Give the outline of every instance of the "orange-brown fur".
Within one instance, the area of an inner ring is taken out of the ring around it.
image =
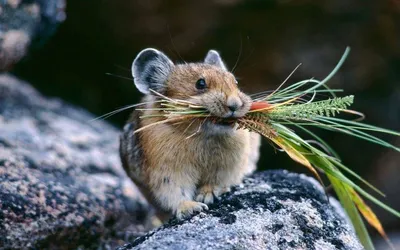
[[[259,135],[244,130],[232,128],[210,123],[186,121],[182,124],[161,124],[153,126],[141,131],[137,135],[141,150],[141,167],[129,160],[129,152],[121,150],[124,166],[128,173],[137,184],[149,194],[154,203],[163,210],[172,212],[181,217],[207,208],[204,203],[212,203],[215,197],[229,190],[232,185],[239,184],[244,176],[254,171],[256,162],[258,158],[258,149],[260,141]],[[172,98],[188,100],[206,107],[215,116],[225,117],[229,114],[226,104],[229,99],[241,105],[233,117],[243,116],[249,109],[251,101],[249,97],[239,90],[234,76],[229,72],[216,66],[199,63],[197,64],[189,64],[175,65],[166,82],[165,95]],[[157,117],[139,119],[135,118],[130,122],[136,122],[139,128],[155,122],[161,119]],[[204,78],[208,86],[206,90],[199,91],[194,85],[199,78]],[[155,100],[155,96],[147,95],[145,101]],[[147,111],[141,115],[149,115],[158,111]],[[158,104],[148,104],[148,107],[154,107]],[[132,169],[140,167],[140,172]]]

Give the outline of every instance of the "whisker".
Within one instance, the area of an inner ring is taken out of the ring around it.
[[[115,110],[100,116],[90,120],[89,122],[91,122],[96,121],[101,119],[104,120],[116,114],[125,110],[133,108],[139,106],[154,103],[159,102],[161,101],[153,101],[151,102],[146,102],[130,105],[124,106]]]
[[[187,63],[180,54],[176,48],[172,38],[172,34],[171,34],[169,25],[167,23],[167,27],[170,39],[172,46],[176,53],[182,61],[186,64],[187,64]]]
[[[123,67],[123,66],[117,64],[113,64],[114,66],[119,68],[125,71],[131,72],[131,69]]]
[[[238,57],[234,66],[232,69],[232,73],[234,73],[236,68],[238,65],[240,58],[242,54],[243,46],[243,40],[241,35],[240,39],[241,37],[240,42],[240,48],[239,52]]]
[[[163,95],[160,93],[152,89],[149,89],[149,91],[150,91],[162,98],[163,98],[173,103],[178,103],[177,101],[171,98],[167,97],[164,95]]]
[[[250,59],[255,50],[255,48],[251,48],[250,51],[251,52],[247,54],[249,55],[245,57],[244,58],[241,63],[241,65],[244,65],[246,61],[247,63],[248,59]],[[249,46],[251,46],[250,39],[248,35],[247,38],[248,43],[249,41]]]
[[[131,78],[122,76],[113,74],[111,73],[105,73],[106,75],[115,77],[120,78],[126,80],[132,81],[135,79]]]

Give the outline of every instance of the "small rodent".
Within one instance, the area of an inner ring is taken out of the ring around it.
[[[260,138],[258,134],[241,129],[237,129],[230,124],[207,122],[189,122],[177,124],[161,124],[153,126],[134,134],[135,130],[144,126],[158,121],[163,118],[155,116],[150,118],[140,119],[141,115],[157,114],[158,110],[146,111],[139,111],[135,110],[128,121],[120,138],[120,154],[123,166],[129,176],[141,190],[149,201],[160,211],[159,215],[163,219],[172,212],[179,218],[185,217],[196,211],[201,211],[208,208],[206,204],[213,203],[214,199],[223,193],[229,191],[232,185],[240,184],[244,176],[251,173],[255,170],[259,155]],[[163,53],[155,49],[148,48],[140,52],[135,59],[132,66],[132,73],[136,87],[145,95],[143,102],[147,103],[145,108],[156,108],[160,105],[156,101],[157,97],[148,89],[154,90],[168,97],[189,101],[206,107],[213,116],[224,118],[236,118],[244,116],[249,110],[251,103],[251,98],[239,90],[236,79],[232,73],[227,70],[218,52],[210,50],[202,63],[195,63],[173,64],[171,60]]]

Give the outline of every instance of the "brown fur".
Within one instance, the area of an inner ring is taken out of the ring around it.
[[[160,124],[133,134],[134,130],[157,121],[162,118],[154,118],[138,119],[138,111],[134,112],[133,118],[129,121],[130,126],[125,131],[121,138],[121,156],[124,167],[131,177],[139,186],[153,203],[163,210],[172,212],[181,217],[206,208],[205,203],[212,203],[215,197],[228,190],[232,185],[239,184],[244,176],[252,172],[258,159],[259,135],[243,130],[239,130],[210,123],[192,122],[177,125],[169,124]],[[226,103],[232,101],[240,106],[232,117],[242,117],[249,109],[252,100],[240,91],[232,74],[218,67],[201,63],[176,65],[167,79],[165,95],[172,98],[188,100],[205,106],[214,116],[227,117],[231,115]],[[206,90],[196,90],[195,83],[200,78],[204,78],[208,86]],[[145,97],[145,101],[153,100],[154,96],[149,95]],[[157,111],[145,111],[144,115],[152,114]],[[149,104],[150,108],[157,104]]]

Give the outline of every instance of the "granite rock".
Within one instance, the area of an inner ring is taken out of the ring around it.
[[[137,189],[125,174],[121,166],[118,154],[118,130],[102,121],[89,122],[94,117],[85,111],[64,103],[57,99],[45,98],[27,84],[7,74],[0,76],[0,249],[40,248],[63,249],[94,247],[108,248],[118,246],[129,240],[133,240],[145,230],[148,224],[148,205]]]
[[[258,173],[246,179],[242,185],[233,188],[232,192],[226,194],[216,203],[210,206],[210,210],[196,215],[189,219],[182,222],[173,220],[161,228],[135,240],[132,244],[126,244],[118,250],[139,249],[169,249],[173,250],[200,249],[316,249],[363,249],[355,235],[339,204],[335,199],[331,198],[329,203],[321,186],[312,178],[279,170]]]
[[[65,7],[65,0],[0,0],[0,71],[8,70],[27,54],[29,46],[34,42],[39,45],[48,39],[56,30],[59,24],[65,20],[66,15],[64,11]]]

